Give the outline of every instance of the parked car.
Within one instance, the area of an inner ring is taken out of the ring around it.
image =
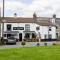
[[[14,37],[10,37],[6,40],[6,44],[16,44],[16,39]]]

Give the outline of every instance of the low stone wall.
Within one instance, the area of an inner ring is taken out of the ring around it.
[[[56,42],[52,42],[55,43],[56,45],[60,45],[60,41],[54,41]]]
[[[44,46],[46,45],[49,46],[53,45],[54,42],[26,42],[26,45],[25,46],[29,47],[38,46],[37,44],[39,44],[39,46]],[[21,42],[20,41],[20,43],[21,43]]]

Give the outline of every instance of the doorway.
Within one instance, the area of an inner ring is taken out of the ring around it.
[[[22,41],[22,33],[19,33],[19,41]]]

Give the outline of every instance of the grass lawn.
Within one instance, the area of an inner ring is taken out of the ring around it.
[[[37,47],[25,48],[21,48],[7,49],[0,49],[0,60],[60,60],[60,46],[45,46],[43,47]]]

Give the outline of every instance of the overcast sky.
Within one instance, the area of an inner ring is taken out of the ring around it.
[[[51,17],[52,17],[53,14],[56,14],[58,18],[59,16],[60,18],[60,0],[5,0],[5,16],[14,16],[12,15],[16,12],[18,16],[25,17],[32,17],[33,13],[36,12],[37,16]],[[2,0],[0,0],[0,5],[2,10]]]

